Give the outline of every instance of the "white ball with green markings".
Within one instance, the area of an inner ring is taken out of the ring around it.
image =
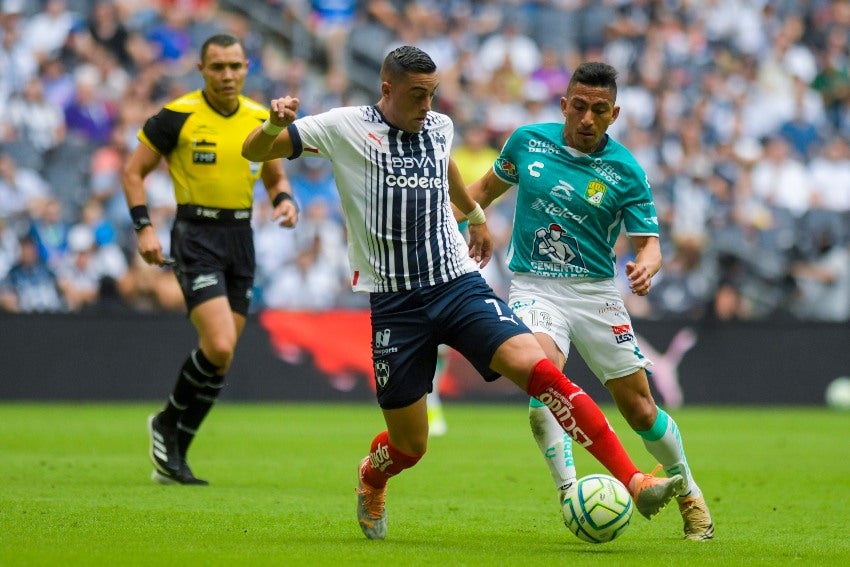
[[[579,479],[566,493],[562,505],[564,521],[569,530],[582,540],[592,543],[606,543],[620,536],[628,528],[633,512],[633,501],[626,487],[618,480],[608,475],[600,474],[592,474]]]

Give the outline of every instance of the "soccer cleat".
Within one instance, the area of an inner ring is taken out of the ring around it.
[[[164,426],[159,419],[159,414],[149,416],[148,425],[150,437],[150,457],[157,471],[168,477],[180,477],[182,464],[177,441],[177,428]]]
[[[684,523],[684,539],[694,541],[704,541],[713,539],[714,535],[714,525],[704,498],[701,494],[700,496],[694,497],[688,497],[679,499],[678,504]]]
[[[382,489],[371,488],[363,479],[365,468],[369,466],[369,458],[365,457],[361,462],[358,470],[357,505],[357,511],[360,528],[368,539],[385,539],[387,531],[387,515],[385,507],[386,486]]]
[[[165,474],[156,469],[152,470],[151,480],[159,484],[168,485],[178,484],[183,485],[205,486],[209,484],[208,481],[195,477],[184,458],[181,462],[181,467],[179,472],[174,474]]]
[[[649,520],[668,504],[670,500],[685,488],[685,482],[682,476],[677,474],[667,478],[654,476],[662,466],[658,465],[651,474],[643,474],[636,480],[634,489],[632,493],[632,497],[639,512]]]

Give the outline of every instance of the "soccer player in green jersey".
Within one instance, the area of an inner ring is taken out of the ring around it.
[[[708,507],[688,465],[678,427],[672,417],[656,405],[650,391],[645,368],[651,363],[640,351],[623,299],[614,282],[616,260],[613,248],[623,225],[637,254],[624,268],[633,294],[646,295],[662,263],[657,217],[648,178],[629,150],[605,133],[618,116],[616,70],[606,63],[590,62],[578,66],[560,103],[565,123],[532,124],[518,128],[505,144],[492,169],[469,187],[471,196],[484,207],[516,185],[516,208],[508,260],[513,275],[508,304],[537,337],[552,363],[563,369],[572,343],[611,395],[631,428],[644,440],[645,447],[663,466],[667,475],[683,475],[687,486],[678,498],[686,540],[710,540],[715,532]],[[564,436],[537,399],[530,399],[530,426],[562,496],[576,477],[569,437]]]
[[[358,466],[357,513],[359,526],[368,539],[384,539],[387,534],[386,494],[389,479],[416,465],[426,452],[428,439],[427,393],[431,390],[440,343],[456,349],[488,381],[504,376],[547,406],[555,421],[629,489],[639,512],[649,519],[685,487],[681,475],[659,478],[639,472],[595,402],[555,367],[529,329],[514,317],[510,308],[486,283],[478,270],[489,262],[493,244],[483,211],[469,196],[450,151],[455,132],[451,118],[430,108],[440,80],[436,65],[428,54],[413,46],[401,46],[388,53],[381,68],[380,99],[376,104],[335,108],[319,114],[297,118],[300,100],[287,96],[271,100],[269,118],[246,137],[242,155],[253,161],[301,157],[331,159],[346,221],[352,290],[370,294],[372,351],[377,397],[387,428],[373,437],[368,454]],[[469,245],[460,233],[452,206],[469,221]]]

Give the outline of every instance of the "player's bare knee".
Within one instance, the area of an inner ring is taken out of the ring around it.
[[[393,446],[398,450],[412,457],[420,458],[427,452],[427,433],[423,436],[408,437],[398,442],[393,441]]]
[[[236,342],[224,339],[213,340],[207,341],[203,348],[204,353],[208,360],[220,370],[226,370],[230,365],[233,359]]]
[[[650,429],[653,425],[657,415],[657,409],[654,403],[635,403],[623,408],[622,412],[624,417],[631,428],[635,430],[642,431]]]
[[[423,443],[418,443],[412,447],[411,455],[416,456],[414,457],[421,458],[427,451],[427,441],[421,442]]]

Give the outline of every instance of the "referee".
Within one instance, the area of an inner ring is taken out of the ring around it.
[[[163,410],[149,418],[150,456],[154,465],[152,480],[166,484],[208,484],[194,476],[185,459],[188,447],[224,385],[224,377],[232,361],[237,341],[244,328],[253,286],[255,259],[251,222],[253,186],[260,177],[274,206],[274,217],[282,227],[294,227],[299,214],[280,160],[261,163],[250,162],[241,156],[242,140],[268,117],[268,108],[242,95],[248,64],[243,46],[234,36],[222,34],[209,37],[201,47],[198,69],[204,80],[204,87],[167,103],[157,114],[148,119],[138,134],[140,142],[124,168],[123,179],[124,192],[138,239],[138,251],[147,263],[161,266],[172,261],[192,322],[198,334],[198,343],[185,360]],[[178,206],[171,233],[171,260],[163,255],[162,247],[146,207],[144,178],[157,167],[163,157],[167,162]]]

